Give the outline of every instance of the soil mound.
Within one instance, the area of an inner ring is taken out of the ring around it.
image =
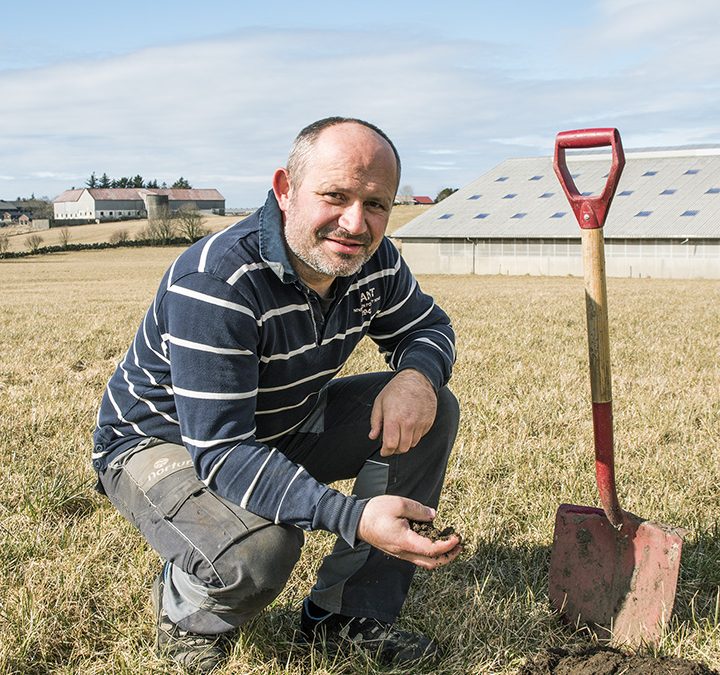
[[[519,671],[518,675],[720,675],[718,671],[709,668],[701,663],[675,658],[625,654],[617,650],[609,648],[595,648],[575,652],[558,649],[552,649],[536,655],[524,666]]]

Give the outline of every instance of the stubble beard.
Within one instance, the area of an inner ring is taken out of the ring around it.
[[[295,235],[299,232],[303,232],[303,228],[285,226],[285,239],[290,252],[302,263],[314,272],[325,277],[345,277],[355,275],[372,256],[374,252],[370,250],[371,239],[369,235],[360,237],[349,237],[340,233],[337,227],[327,226],[313,233],[312,245],[308,245],[304,239]],[[322,241],[332,235],[333,238],[342,239],[363,244],[365,248],[363,254],[354,255],[341,253],[329,254],[322,250]],[[304,231],[311,231],[308,226]]]

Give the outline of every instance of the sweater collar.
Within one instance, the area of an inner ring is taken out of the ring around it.
[[[292,283],[299,280],[289,260],[285,246],[283,231],[283,219],[281,211],[272,190],[270,190],[265,203],[259,214],[259,245],[261,257],[284,283]]]

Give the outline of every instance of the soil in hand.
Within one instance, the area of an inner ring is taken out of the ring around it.
[[[718,671],[709,668],[701,663],[675,658],[625,654],[612,648],[594,648],[581,651],[572,652],[561,649],[552,649],[538,654],[531,658],[529,662],[518,671],[518,675],[670,675],[720,675]]]
[[[452,526],[450,526],[440,529],[434,526],[432,522],[428,522],[409,520],[410,527],[415,532],[433,541],[440,541],[449,539],[453,535],[457,536],[462,542],[462,537],[455,530]]]

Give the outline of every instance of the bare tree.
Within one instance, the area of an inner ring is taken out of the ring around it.
[[[176,224],[174,215],[166,209],[161,209],[157,215],[148,221],[148,226],[144,234],[146,238],[163,243],[167,243],[175,237],[176,233]]]
[[[109,238],[109,243],[114,244],[124,243],[129,240],[129,233],[127,229],[119,229],[112,233]]]
[[[31,253],[36,253],[44,241],[43,237],[38,234],[34,234],[29,236],[25,240],[25,244]]]
[[[59,230],[59,240],[62,247],[65,248],[68,246],[69,241],[71,237],[70,235],[70,231],[68,227],[64,227]]]
[[[179,235],[187,239],[192,243],[205,236],[210,231],[203,225],[203,217],[197,210],[190,208],[182,208],[176,213],[178,231]]]
[[[396,199],[398,203],[403,204],[411,204],[413,200],[414,191],[412,186],[406,184],[401,187],[398,191],[397,197]]]
[[[7,233],[2,232],[4,233],[0,233],[0,254],[6,253],[9,247],[9,238]]]

